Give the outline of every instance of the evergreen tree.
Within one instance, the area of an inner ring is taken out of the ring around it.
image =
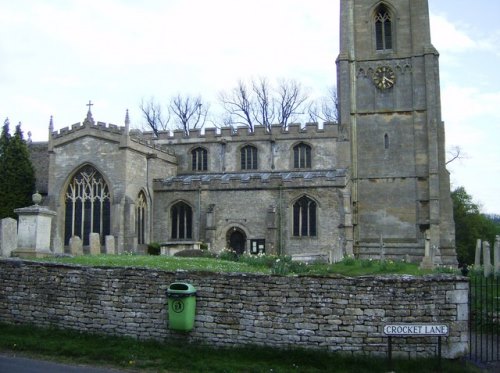
[[[454,215],[456,235],[456,245],[458,260],[460,264],[474,264],[476,241],[477,239],[486,240],[493,246],[496,234],[499,234],[498,227],[494,222],[485,215],[481,213],[479,205],[474,202],[472,196],[467,193],[464,187],[459,187],[451,193],[453,204]]]
[[[14,209],[28,206],[32,204],[32,196],[35,186],[35,175],[33,166],[31,162],[28,148],[21,129],[21,124],[17,125],[14,136],[11,136],[9,132],[9,122],[6,120],[3,127],[0,141],[0,218],[10,217],[17,218]]]

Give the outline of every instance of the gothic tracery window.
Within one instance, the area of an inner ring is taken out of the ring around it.
[[[316,213],[317,207],[316,202],[306,196],[303,196],[294,203],[293,208],[293,237],[308,237],[316,236],[317,226],[317,218]]]
[[[376,49],[380,51],[383,50],[391,50],[393,47],[393,26],[392,17],[391,13],[386,5],[382,4],[376,9],[375,15],[375,25],[376,45]]]
[[[249,145],[245,146],[241,149],[241,169],[244,170],[254,170],[258,168],[257,161],[257,148],[253,146]]]
[[[179,202],[172,206],[171,211],[171,239],[192,239],[192,210],[190,206],[183,202]]]
[[[138,244],[141,245],[146,243],[147,209],[147,201],[145,193],[141,191],[138,196],[136,203],[136,216],[137,236]]]
[[[300,143],[293,148],[294,164],[294,168],[303,169],[311,168],[311,148],[308,144]]]
[[[108,186],[102,176],[94,167],[87,165],[80,169],[71,180],[66,191],[65,198],[65,244],[68,245],[69,241],[72,236],[79,236],[83,241],[83,245],[89,245],[89,233],[99,233],[103,243],[105,236],[110,234],[110,194]]]

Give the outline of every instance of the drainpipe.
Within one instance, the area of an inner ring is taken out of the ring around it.
[[[282,255],[283,249],[283,244],[282,223],[282,193],[283,195],[282,185],[280,185],[279,188],[278,212],[278,238],[279,242],[278,249],[278,255]]]
[[[200,237],[201,219],[201,190],[202,192],[201,185],[200,185],[198,189],[197,208],[197,221],[196,240],[199,241],[200,241]]]

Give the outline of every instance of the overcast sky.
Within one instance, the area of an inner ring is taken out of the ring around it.
[[[0,120],[9,117],[12,129],[20,120],[25,134],[30,130],[34,141],[47,141],[50,116],[54,116],[55,130],[83,121],[87,110],[86,103],[92,99],[94,120],[123,125],[125,110],[129,109],[133,127],[141,128],[142,124],[139,108],[140,100],[152,97],[165,102],[178,93],[200,95],[214,107],[219,92],[233,87],[239,79],[258,77],[295,79],[303,84],[312,96],[322,96],[336,81],[335,59],[338,53],[339,2],[335,0],[142,0],[0,0]],[[450,164],[452,187],[463,186],[488,213],[500,213],[500,75],[498,71],[500,60],[500,2],[495,0],[429,0],[433,43],[440,53],[443,117],[446,124],[447,148],[459,145],[466,158]]]

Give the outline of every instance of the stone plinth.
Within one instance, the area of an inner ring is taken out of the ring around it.
[[[46,256],[51,254],[50,246],[51,242],[51,227],[52,219],[57,213],[44,207],[35,205],[29,207],[13,210],[19,216],[18,225],[18,240],[17,249],[12,252],[12,256],[27,257],[33,256],[38,257]]]

